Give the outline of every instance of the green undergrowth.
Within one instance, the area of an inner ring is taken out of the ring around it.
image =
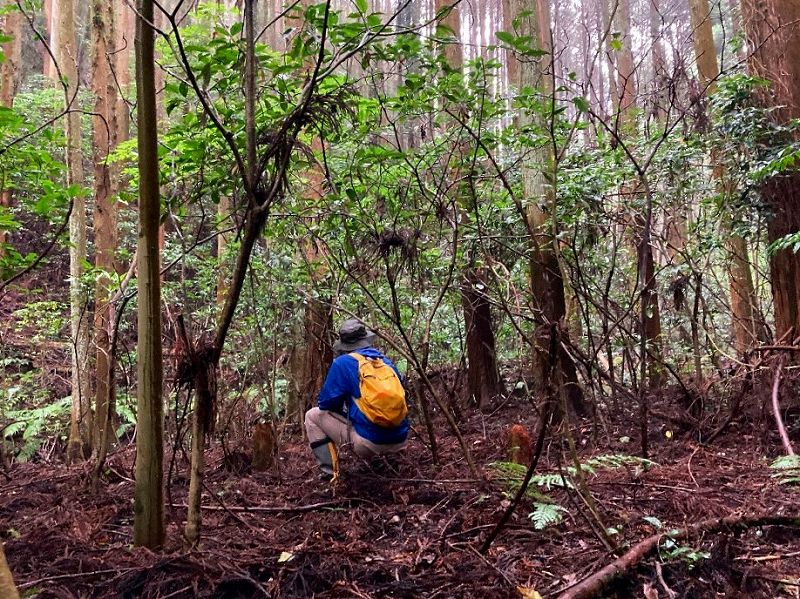
[[[547,527],[561,523],[569,510],[555,501],[550,492],[555,489],[575,489],[577,470],[574,466],[564,466],[558,472],[534,473],[524,495],[533,502],[528,517],[536,530],[542,530]],[[653,461],[633,456],[621,454],[606,454],[592,457],[580,463],[580,468],[584,476],[595,476],[599,471],[624,468],[642,471],[658,465]],[[507,495],[513,496],[518,492],[527,471],[526,465],[503,461],[488,464],[495,474],[495,479],[503,485]]]

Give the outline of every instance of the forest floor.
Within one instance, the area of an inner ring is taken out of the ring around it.
[[[488,464],[506,459],[508,423],[518,422],[534,428],[531,405],[521,401],[487,417],[475,412],[463,423],[464,436],[485,479],[474,479],[453,436],[439,423],[440,467],[435,466],[421,435],[415,433],[396,473],[378,473],[352,455],[342,455],[342,478],[329,493],[319,482],[307,446],[297,434],[281,444],[276,468],[263,474],[249,471],[248,460],[225,460],[219,448],[209,448],[202,541],[198,549],[184,550],[181,539],[188,483],[183,465],[172,478],[167,543],[161,552],[132,547],[133,493],[133,448],[121,448],[110,456],[106,478],[95,493],[88,488],[89,467],[47,463],[16,464],[0,482],[0,530],[15,579],[24,596],[51,597],[247,598],[252,597],[527,597],[554,597],[615,559],[590,526],[586,508],[573,493],[557,488],[545,493],[566,510],[563,522],[537,531],[528,518],[532,504],[526,500],[484,556],[476,550],[509,503],[506,487]],[[800,513],[799,491],[776,482],[768,465],[780,446],[776,439],[749,436],[735,423],[709,447],[654,429],[653,466],[599,469],[587,479],[601,519],[622,551],[648,536],[708,519],[733,515],[792,515]],[[619,579],[603,597],[800,597],[800,537],[796,528],[763,526],[693,535],[672,545],[665,538],[655,553]],[[603,454],[636,454],[636,443],[625,438],[632,427],[620,424],[600,442],[592,442],[590,426],[578,430],[582,459]],[[566,454],[555,431],[547,439],[539,472],[553,472]]]

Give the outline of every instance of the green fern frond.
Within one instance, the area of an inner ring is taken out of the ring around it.
[[[528,516],[532,522],[536,530],[542,530],[549,526],[558,524],[562,522],[564,515],[567,511],[563,506],[553,503],[538,502],[534,504],[534,510]]]
[[[789,485],[795,485],[800,483],[800,456],[796,455],[789,455],[779,457],[770,464],[770,468],[777,471],[771,475],[778,480],[780,484]]]
[[[795,469],[800,469],[800,455],[785,455],[777,458],[770,464],[770,468],[778,470]]]

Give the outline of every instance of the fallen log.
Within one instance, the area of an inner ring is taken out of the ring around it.
[[[657,549],[662,539],[681,540],[700,533],[713,533],[728,529],[739,530],[760,526],[779,525],[800,527],[800,516],[748,515],[739,514],[720,518],[704,520],[683,528],[660,533],[648,537],[636,544],[627,552],[601,569],[568,588],[558,595],[558,599],[590,599],[599,596],[616,579],[631,569]]]

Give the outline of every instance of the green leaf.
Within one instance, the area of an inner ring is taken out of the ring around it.
[[[517,37],[513,34],[505,31],[498,31],[494,34],[500,41],[510,45],[513,45]]]
[[[578,110],[584,113],[588,113],[590,110],[590,106],[588,102],[585,98],[578,96],[572,99]]]

